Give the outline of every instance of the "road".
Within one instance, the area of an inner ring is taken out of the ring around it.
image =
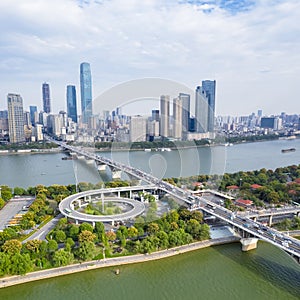
[[[26,241],[37,239],[42,240],[46,240],[46,236],[49,232],[52,228],[53,229],[58,222],[63,216],[64,215],[60,214],[54,218],[46,224],[41,228],[39,229],[33,234],[25,240],[22,242],[24,243],[28,242]]]

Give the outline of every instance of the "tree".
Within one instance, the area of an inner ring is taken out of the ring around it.
[[[136,227],[132,226],[129,228],[128,229],[128,237],[130,238],[134,238],[138,236],[138,229]]]
[[[53,260],[53,265],[56,267],[65,266],[70,264],[74,261],[74,257],[73,253],[68,252],[63,249],[60,249],[54,253]]]
[[[0,197],[0,210],[5,204],[5,200],[4,202],[3,198]]]
[[[116,239],[116,235],[113,231],[110,231],[106,232],[106,234],[108,241],[114,241]]]
[[[91,232],[87,230],[83,230],[79,235],[78,237],[78,241],[81,243],[88,242],[94,242],[95,238],[96,240],[96,235]]]
[[[80,244],[80,246],[77,251],[77,255],[79,259],[84,260],[90,260],[94,257],[95,251],[95,246],[93,242],[85,241]]]
[[[2,248],[3,252],[10,254],[8,255],[13,255],[19,253],[21,253],[20,252],[22,248],[22,243],[19,241],[15,239],[10,239],[12,240],[8,240],[3,244]]]
[[[54,239],[59,243],[64,242],[66,238],[66,236],[65,232],[61,230],[57,230],[56,232],[55,230]]]
[[[33,266],[29,254],[25,254],[15,253],[10,259],[10,274],[14,275],[18,275],[25,274],[30,271],[32,270]]]
[[[51,253],[55,252],[58,248],[58,245],[56,241],[55,240],[51,240],[48,242],[48,246],[47,249],[48,247],[48,252]]]
[[[68,229],[68,236],[75,240],[77,239],[79,232],[79,226],[78,226],[74,224],[70,224],[69,228]]]
[[[152,235],[156,234],[159,230],[160,229],[158,224],[157,223],[153,223],[153,222],[149,224],[148,224],[147,228],[147,232]]]
[[[25,243],[24,247],[31,253],[31,257],[33,257],[38,253],[40,252],[40,248],[42,241],[40,240],[34,239],[36,240],[30,240]]]
[[[85,230],[87,230],[91,232],[93,232],[93,226],[91,224],[84,222],[79,226],[79,232],[81,232]]]
[[[9,274],[10,270],[10,264],[11,264],[10,260],[10,256],[8,254],[1,252],[0,253],[0,276],[3,276]]]
[[[2,185],[1,187],[0,185],[1,189],[1,195],[2,199],[6,202],[12,198],[12,193],[11,189],[7,186],[6,185]]]
[[[21,195],[19,196],[26,194],[26,190],[23,188],[19,187],[15,187],[14,190],[14,195]]]

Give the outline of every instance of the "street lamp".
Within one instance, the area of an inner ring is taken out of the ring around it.
[[[0,199],[2,197],[1,190],[2,188],[0,186]]]
[[[239,187],[241,187],[242,179],[243,178],[238,179],[240,180],[239,183]]]

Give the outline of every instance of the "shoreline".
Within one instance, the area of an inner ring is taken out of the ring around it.
[[[211,246],[220,245],[238,242],[240,238],[236,236],[231,236],[220,238],[207,240],[193,243],[151,253],[152,254],[141,254],[108,258],[100,260],[97,260],[74,264],[62,267],[55,268],[32,272],[22,275],[16,275],[0,278],[0,288],[3,288],[16,285],[30,282],[40,280],[76,273],[95,269],[139,263],[167,258],[184,253],[209,247]]]
[[[63,153],[65,152],[59,149],[60,148],[42,149],[36,149],[32,148],[34,149],[25,149],[31,151],[22,152],[23,149],[18,149],[21,150],[20,152],[18,152],[14,150],[9,150],[6,152],[4,152],[8,150],[2,150],[0,152],[0,156],[3,155],[17,155],[22,154],[20,155],[29,154],[52,154]],[[114,148],[98,148],[88,147],[82,146],[83,148],[96,150],[94,151],[97,152],[122,152],[127,151],[131,152],[140,151],[145,151],[145,149],[150,149],[152,153],[153,152],[160,152],[159,148],[155,147],[147,148],[132,148],[128,147]],[[222,143],[211,143],[213,144],[195,145],[191,145],[174,147],[167,147],[165,148],[169,148],[173,151],[176,150],[191,149],[195,148],[218,147],[224,147],[226,146]],[[237,145],[241,144],[252,143],[272,141],[277,141],[281,139],[277,138],[275,139],[265,139],[253,141],[241,140],[242,141],[233,142],[232,145]],[[36,151],[33,150],[38,150]]]

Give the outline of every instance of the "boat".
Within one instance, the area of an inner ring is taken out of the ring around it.
[[[297,150],[294,148],[288,148],[286,149],[282,149],[281,152],[283,153],[294,152]]]
[[[74,158],[70,157],[62,157],[62,160],[72,160]]]
[[[146,152],[151,152],[151,149],[147,148],[143,150]]]

